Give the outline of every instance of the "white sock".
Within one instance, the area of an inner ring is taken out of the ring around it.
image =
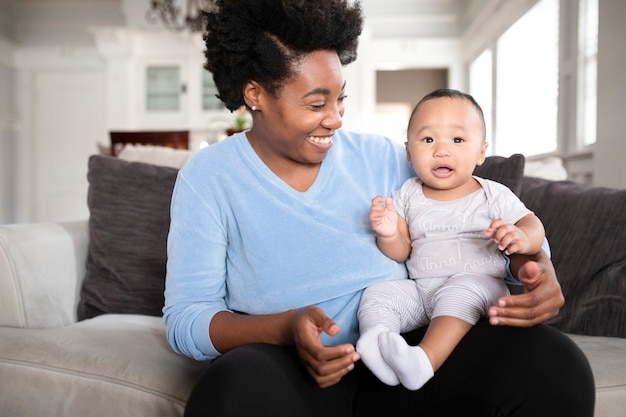
[[[378,325],[365,331],[358,340],[356,346],[356,350],[360,355],[363,362],[379,380],[388,385],[396,387],[400,382],[395,372],[382,357],[379,347],[379,335],[383,333],[388,333],[388,329],[382,325]]]
[[[379,339],[379,345],[382,356],[387,363],[395,372],[402,385],[411,390],[417,390],[433,377],[434,373],[431,362],[423,349],[418,346],[409,346],[403,338],[398,334],[388,332],[380,334]]]

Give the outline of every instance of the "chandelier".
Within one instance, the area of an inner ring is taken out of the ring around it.
[[[192,32],[200,32],[204,30],[204,23],[202,11],[206,11],[215,6],[216,0],[186,0],[186,7],[183,13],[182,7],[176,7],[176,0],[152,0],[151,5],[146,14],[147,21],[153,24],[160,21],[167,29],[175,31],[181,31],[187,29]]]

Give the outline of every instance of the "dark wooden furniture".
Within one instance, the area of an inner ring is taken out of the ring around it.
[[[189,149],[189,130],[185,131],[110,131],[111,147],[111,155],[117,156],[125,144],[163,146],[178,149]]]

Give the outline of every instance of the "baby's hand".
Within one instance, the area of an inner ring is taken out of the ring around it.
[[[530,246],[527,235],[519,228],[512,224],[507,223],[502,219],[495,219],[483,233],[487,237],[493,239],[498,245],[499,249],[509,255],[516,253],[525,253]]]
[[[372,204],[370,210],[369,217],[372,229],[381,237],[388,238],[395,236],[398,231],[398,216],[393,203],[392,199],[387,197],[377,196],[372,200]]]

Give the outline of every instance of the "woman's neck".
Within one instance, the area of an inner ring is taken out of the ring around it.
[[[293,160],[276,153],[268,152],[254,140],[251,140],[249,135],[249,142],[254,151],[264,164],[279,178],[295,190],[301,192],[306,192],[313,184],[317,178],[322,163],[304,163]]]

